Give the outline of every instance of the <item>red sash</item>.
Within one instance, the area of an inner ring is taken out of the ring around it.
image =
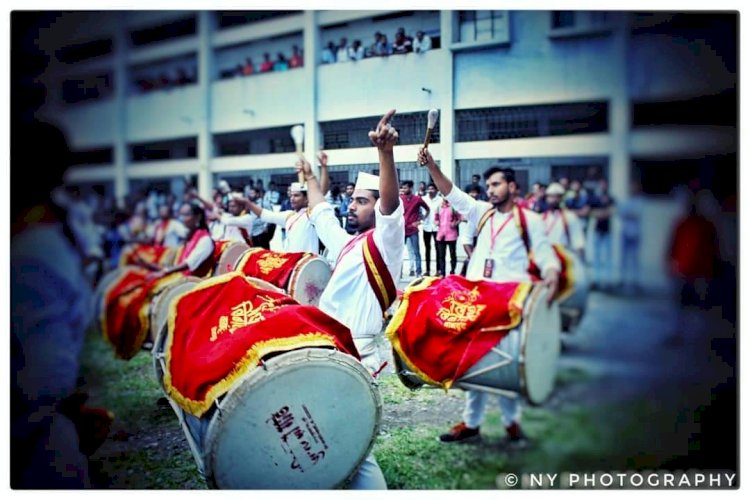
[[[214,254],[202,262],[197,269],[191,272],[188,268],[182,274],[202,277],[206,277],[210,276],[221,252],[228,242],[223,241],[221,242],[214,242]],[[196,247],[201,238],[206,237],[210,239],[210,235],[208,231],[204,229],[198,229],[192,236],[181,248],[176,263],[178,266],[186,261],[187,258]]]
[[[387,266],[380,253],[374,241],[374,229],[367,232],[366,240],[363,246],[363,253],[366,272],[369,283],[378,301],[384,314],[397,297],[397,290]]]

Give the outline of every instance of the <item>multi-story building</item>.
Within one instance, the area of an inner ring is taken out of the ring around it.
[[[38,45],[54,57],[43,78],[51,92],[42,113],[65,126],[79,164],[71,173],[70,182],[98,186],[121,199],[130,191],[150,184],[179,193],[187,175],[194,178],[205,197],[220,176],[238,186],[250,177],[284,186],[294,178],[295,146],[288,131],[296,124],[305,125],[304,150],[309,159],[321,147],[329,153],[333,181],[354,180],[357,169],[377,170],[377,155],[365,135],[384,111],[395,107],[401,140],[395,151],[401,178],[427,182],[429,174],[415,164],[429,108],[440,109],[439,125],[430,149],[443,170],[461,186],[493,163],[516,167],[522,188],[563,176],[589,181],[607,177],[615,200],[628,198],[631,179],[641,180],[647,200],[641,249],[643,273],[653,284],[664,283],[663,260],[671,222],[680,207],[671,194],[675,186],[699,176],[722,201],[730,204],[737,173],[737,15],[558,11],[454,11],[116,12],[66,13],[39,36]],[[431,51],[365,59],[324,65],[322,52],[329,43],[360,41],[368,49],[378,31],[392,42],[399,27],[412,37],[419,30],[432,39]],[[294,45],[304,57],[303,67],[259,73],[265,54],[291,56]],[[253,64],[253,75],[243,75],[248,57]]]

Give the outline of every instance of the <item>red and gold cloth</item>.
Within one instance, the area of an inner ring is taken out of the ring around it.
[[[99,319],[104,337],[114,348],[116,357],[127,360],[136,355],[140,350],[148,334],[149,328],[149,306],[153,297],[165,286],[180,279],[180,275],[175,274],[167,276],[157,280],[147,280],[148,270],[133,267],[125,270],[124,274],[111,285],[104,293],[104,309]]]
[[[558,291],[555,298],[559,301],[565,301],[573,292],[575,287],[574,274],[574,261],[571,256],[569,251],[561,244],[553,244],[553,249],[560,263],[561,267],[559,278]]]
[[[154,264],[160,267],[167,267],[171,265],[174,260],[175,254],[174,249],[160,245],[144,244],[134,244],[125,248],[122,253],[118,264],[122,267],[130,265],[142,266],[144,262],[148,264]]]
[[[222,253],[232,241],[213,241],[213,253],[192,272],[187,268],[183,273],[183,275],[200,277],[201,278],[211,277],[218,263]],[[189,240],[178,248],[175,265],[179,265],[185,262],[187,258],[197,245],[200,240],[205,237],[210,238],[210,234],[205,229],[200,229],[195,232]]]
[[[470,281],[456,274],[445,278],[426,278],[405,290],[401,303],[385,332],[397,353],[407,366],[427,382],[447,389],[471,367],[501,341],[508,332],[520,323],[524,304],[532,285],[528,283],[500,283],[489,281]]]
[[[283,289],[287,289],[291,277],[294,270],[304,260],[306,261],[315,258],[314,254],[305,252],[276,252],[259,248],[253,248],[245,253],[238,263],[237,270],[248,276],[260,279]]]
[[[218,398],[229,390],[238,380],[257,367],[261,359],[270,354],[312,347],[325,347],[334,348],[360,359],[348,328],[313,306],[301,305],[287,295],[256,287],[239,271],[206,280],[193,289],[176,298],[170,306],[168,333],[165,350],[166,366],[164,377],[164,385],[169,396],[186,411],[199,417],[209,409]]]

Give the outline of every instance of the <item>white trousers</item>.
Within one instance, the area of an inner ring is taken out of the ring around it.
[[[388,488],[382,472],[373,454],[371,452],[363,462],[354,476],[351,483],[351,489],[358,490],[384,490]],[[380,357],[377,348],[375,338],[360,338],[354,339],[355,344],[360,355],[363,365],[372,373],[378,370],[381,365]]]
[[[467,427],[472,428],[476,428],[480,426],[483,420],[488,399],[490,394],[480,391],[466,391],[466,402],[463,416],[463,420]],[[521,412],[520,398],[512,398],[504,396],[496,396],[500,407],[504,426],[506,427],[510,425],[514,422],[520,422]]]

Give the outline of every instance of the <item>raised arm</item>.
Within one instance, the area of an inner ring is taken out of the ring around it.
[[[320,166],[320,181],[319,183],[321,192],[325,195],[328,191],[329,185],[328,160],[327,154],[323,151],[319,151],[318,158]]]
[[[398,140],[398,132],[390,125],[390,121],[397,110],[393,109],[385,114],[379,122],[375,131],[370,131],[368,135],[373,144],[378,148],[380,168],[380,181],[379,185],[380,199],[380,210],[383,215],[390,215],[399,207],[399,192],[398,179],[393,152],[393,147]]]
[[[325,193],[322,189],[317,179],[314,175],[310,164],[301,153],[298,160],[295,165],[297,173],[302,172],[307,186],[308,207],[311,210],[320,203],[325,202]]]
[[[445,196],[449,194],[453,188],[453,184],[442,172],[435,162],[429,151],[425,148],[420,148],[418,155],[418,163],[422,166],[427,166],[431,176],[441,194]]]
[[[256,215],[254,216],[260,217],[263,208],[247,198],[243,196],[238,196],[234,199],[243,204],[246,209]]]

